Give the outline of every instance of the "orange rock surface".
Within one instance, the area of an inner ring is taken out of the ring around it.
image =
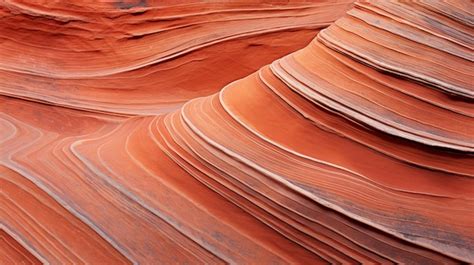
[[[96,1],[8,1],[0,1],[0,39],[0,94],[34,101],[79,109],[130,115],[151,115],[175,110],[190,99],[215,93],[228,83],[250,74],[262,66],[307,44],[316,35],[318,30],[342,16],[350,6],[348,1],[294,4],[271,4],[266,2],[230,3],[196,3],[167,5],[157,1],[109,1],[114,3],[92,3]]]
[[[412,264],[474,263],[474,111],[472,2],[396,2],[382,1],[305,3],[254,1],[231,3],[127,1],[89,3],[36,1],[0,1],[0,206],[0,264],[36,263],[245,264],[407,263]]]

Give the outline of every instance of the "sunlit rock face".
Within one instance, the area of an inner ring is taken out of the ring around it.
[[[168,6],[148,1],[134,1],[86,3],[1,1],[0,82],[0,209],[0,263],[71,263],[212,264],[223,263],[248,264],[397,263],[425,264],[474,263],[474,107],[471,2],[390,2],[386,1],[322,3],[178,3]],[[317,31],[337,19],[329,28]]]

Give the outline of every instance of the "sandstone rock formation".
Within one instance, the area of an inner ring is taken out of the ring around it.
[[[0,55],[0,94],[45,103],[80,109],[128,115],[139,114],[146,115],[162,113],[176,109],[189,99],[209,95],[218,91],[226,84],[250,74],[262,66],[307,44],[317,33],[320,28],[325,27],[344,14],[350,6],[350,1],[297,4],[241,3],[202,3],[180,4],[146,3],[142,1],[118,1],[106,4],[99,1],[37,1],[1,0],[0,5],[1,32]]]
[[[0,38],[0,214],[0,262],[55,263],[84,263],[199,264],[234,263],[238,264],[407,263],[424,264],[474,262],[474,143],[472,3],[465,2],[338,2],[295,4],[207,4],[199,3],[162,6],[140,1],[111,4],[36,4],[31,1],[2,1]],[[343,16],[316,36],[316,30]],[[283,57],[315,37],[306,47]]]

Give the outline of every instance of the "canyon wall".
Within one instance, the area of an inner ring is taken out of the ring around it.
[[[0,263],[67,263],[214,264],[221,263],[250,264],[401,263],[416,264],[474,263],[474,143],[472,3],[465,2],[348,2],[288,3],[254,2],[226,3],[178,2],[167,5],[144,1],[84,4],[23,1],[0,1],[0,243]]]

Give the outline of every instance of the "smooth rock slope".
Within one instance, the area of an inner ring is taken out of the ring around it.
[[[159,7],[143,2],[117,4],[114,12],[107,3],[83,7],[57,4],[43,5],[11,1],[1,3],[3,12],[0,49],[0,186],[0,243],[0,264],[12,261],[63,263],[258,264],[345,264],[364,263],[446,264],[474,261],[474,143],[472,3],[465,2],[376,2],[299,4],[190,4]],[[346,14],[321,32],[304,48],[275,60],[300,45],[319,28],[343,14],[350,7]],[[65,44],[46,43],[45,38]]]

